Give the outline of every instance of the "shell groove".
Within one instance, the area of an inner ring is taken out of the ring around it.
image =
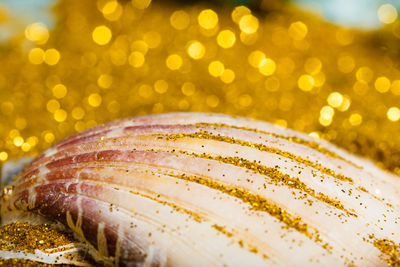
[[[13,184],[10,192],[3,194],[2,214],[18,210],[32,212],[62,223],[90,246],[96,259],[106,264],[126,265],[221,266],[257,266],[352,265],[373,266],[400,263],[400,177],[380,170],[368,161],[356,157],[328,143],[288,129],[280,128],[264,122],[215,114],[189,113],[174,113],[133,118],[108,123],[85,131],[66,139],[45,152],[30,164]]]

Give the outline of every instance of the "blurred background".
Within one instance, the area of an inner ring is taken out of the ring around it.
[[[109,0],[1,0],[0,6],[0,162],[25,156],[34,156],[67,136],[104,122],[125,117],[176,111],[218,112],[261,119],[331,141],[339,146],[375,161],[383,168],[400,174],[400,24],[398,17],[399,0],[328,0],[324,1],[310,0],[257,0],[250,1],[217,0],[213,1]]]

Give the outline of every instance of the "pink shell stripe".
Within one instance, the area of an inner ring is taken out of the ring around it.
[[[188,113],[173,113],[126,119],[98,126],[66,139],[42,154],[28,166],[14,183],[12,193],[2,199],[2,213],[17,210],[32,212],[62,223],[90,246],[95,259],[101,262],[124,266],[140,264],[185,266],[190,265],[266,266],[275,265],[291,266],[346,265],[374,266],[386,264],[387,255],[376,244],[384,240],[393,244],[400,244],[400,178],[386,173],[365,160],[360,159],[325,142],[313,139],[306,135],[263,122],[214,114]]]

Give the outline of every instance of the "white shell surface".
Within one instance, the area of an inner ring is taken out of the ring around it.
[[[11,190],[3,194],[2,214],[17,210],[32,212],[63,223],[94,249],[97,260],[119,265],[150,264],[184,266],[314,266],[343,266],[347,265],[376,266],[399,263],[400,249],[400,178],[378,168],[368,161],[350,154],[328,143],[288,129],[280,128],[265,122],[216,114],[190,113],[173,113],[126,119],[101,125],[66,139],[45,152],[30,164],[13,184]]]

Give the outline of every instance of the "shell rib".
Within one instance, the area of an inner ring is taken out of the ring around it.
[[[400,263],[400,178],[376,168],[371,162],[356,157],[328,143],[291,130],[277,127],[265,122],[214,114],[190,113],[174,113],[133,118],[112,122],[90,129],[66,139],[45,152],[29,165],[3,196],[2,215],[18,210],[32,212],[62,223],[92,248],[95,259],[106,264],[124,265],[223,266],[304,266],[321,265],[332,266],[349,265],[374,266]]]

